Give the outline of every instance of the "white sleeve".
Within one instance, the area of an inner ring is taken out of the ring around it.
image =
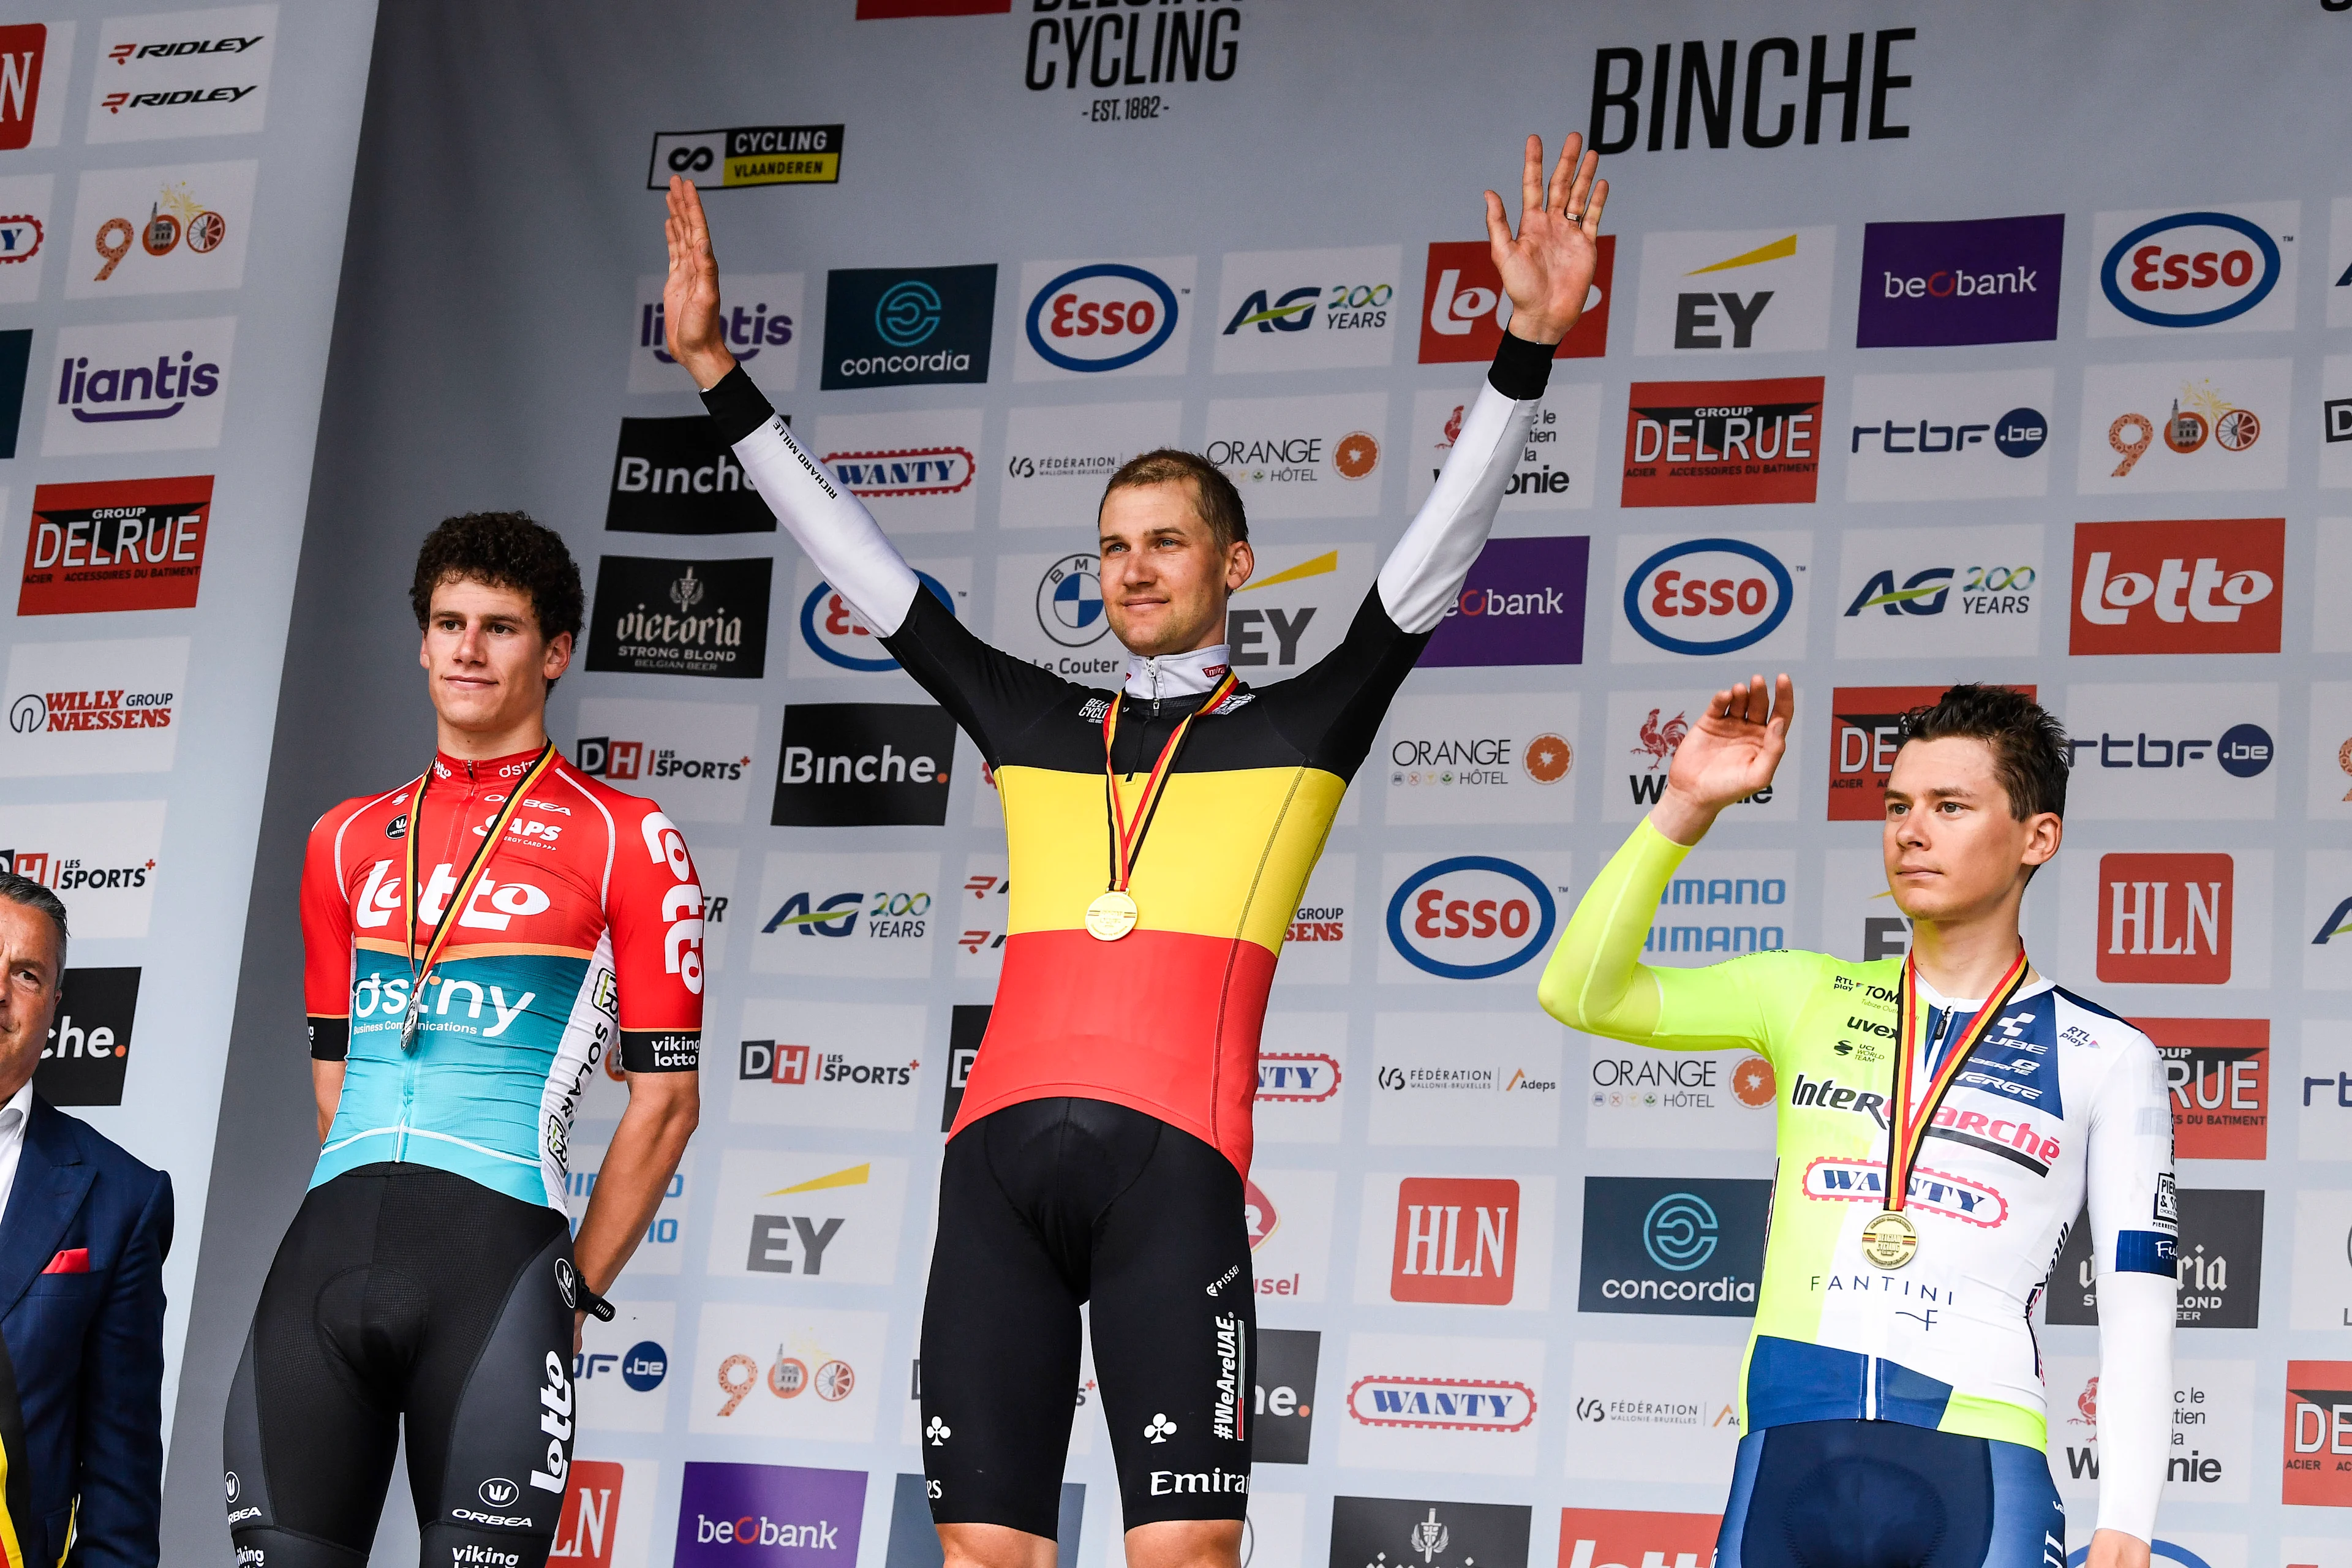
[[[919,579],[857,498],[797,444],[782,416],[772,415],[764,424],[734,444],[733,452],[766,503],[824,574],[826,580],[887,637],[901,626],[919,588]]]
[[[1439,624],[1484,545],[1511,474],[1520,455],[1540,398],[1516,402],[1482,377],[1478,396],[1470,409],[1432,491],[1380,571],[1377,585],[1383,607],[1400,629],[1415,634],[1431,631]]]
[[[2172,1351],[2176,1313],[2176,1280],[2140,1272],[2111,1271],[2098,1282],[2100,1365],[2097,1413],[2101,1457],[2096,1528],[2116,1530],[2150,1542],[2168,1460],[2173,1412]]]
[[[2160,1057],[2147,1037],[2134,1031],[2126,1035],[2097,1093],[2089,1127],[2086,1170],[2092,1249],[2097,1272],[2100,1328],[2099,1436],[2102,1451],[2097,1525],[2150,1542],[2169,1457],[2173,1396],[2172,1348],[2176,1318],[2178,1208],[2172,1161],[2171,1110]]]

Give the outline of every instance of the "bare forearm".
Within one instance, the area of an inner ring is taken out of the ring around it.
[[[585,1284],[601,1296],[611,1287],[649,1226],[698,1120],[698,1103],[692,1075],[645,1074],[632,1076],[632,1098],[605,1154],[574,1243],[575,1263]]]
[[[338,1108],[344,1079],[346,1063],[341,1060],[320,1060],[313,1058],[311,1063],[318,1138],[321,1145],[325,1142]]]

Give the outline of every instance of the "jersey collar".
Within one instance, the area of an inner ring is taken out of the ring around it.
[[[1200,695],[1210,691],[1223,676],[1230,661],[1228,645],[1222,643],[1200,649],[1152,658],[1129,653],[1123,686],[1127,694],[1148,700]]]
[[[471,762],[472,778],[476,783],[519,779],[528,772],[540,754],[539,747],[507,756]],[[435,782],[467,779],[468,762],[436,751],[434,765]]]
[[[1972,1015],[1982,1006],[1984,998],[1966,999],[1948,998],[1937,990],[1921,975],[1916,982],[1919,996],[1936,1011],[1957,1010],[1965,1015]],[[2054,988],[2054,982],[2046,974],[2037,973],[2032,982],[2022,986],[2011,999],[2012,1005]]]

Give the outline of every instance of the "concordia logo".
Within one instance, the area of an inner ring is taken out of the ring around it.
[[[1119,369],[1147,358],[1171,339],[1181,313],[1176,294],[1165,281],[1143,268],[1116,262],[1076,267],[1049,281],[1035,296],[1026,312],[1025,328],[1030,346],[1048,363],[1067,371],[1093,373]]]
[[[2263,301],[2275,287],[2283,266],[2278,245],[2262,226],[2234,215],[2209,211],[2181,214],[2152,220],[2127,232],[2111,247],[2099,268],[2099,282],[2107,302],[2127,318],[2145,324],[2170,328],[2214,326],[2246,313]]]
[[[1769,637],[1788,616],[1794,587],[1790,573],[1773,554],[1759,546],[1733,538],[1688,541],[1660,551],[1638,566],[1626,584],[1622,605],[1629,622],[1646,641],[1673,652],[1703,657],[1741,650]]]
[[[1387,913],[1387,930],[1394,950],[1415,967],[1446,979],[1478,980],[1504,974],[1523,965],[1544,949],[1554,931],[1558,913],[1550,890],[1532,872],[1511,861],[1486,856],[1463,856],[1434,862],[1404,879],[1391,898]]]
[[[1349,1389],[1346,1404],[1351,1418],[1366,1426],[1435,1430],[1514,1432],[1527,1428],[1538,1408],[1533,1389],[1516,1380],[1485,1380],[1373,1375],[1359,1379]]]

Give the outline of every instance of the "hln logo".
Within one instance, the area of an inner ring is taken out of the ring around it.
[[[1391,1300],[1432,1303],[1506,1305],[1513,1299],[1520,1186],[1510,1179],[1406,1178],[1400,1182],[1391,1286]]]
[[[2096,976],[2105,983],[2222,984],[2230,978],[2232,949],[2233,863],[2229,854],[2111,854],[2101,858]]]

